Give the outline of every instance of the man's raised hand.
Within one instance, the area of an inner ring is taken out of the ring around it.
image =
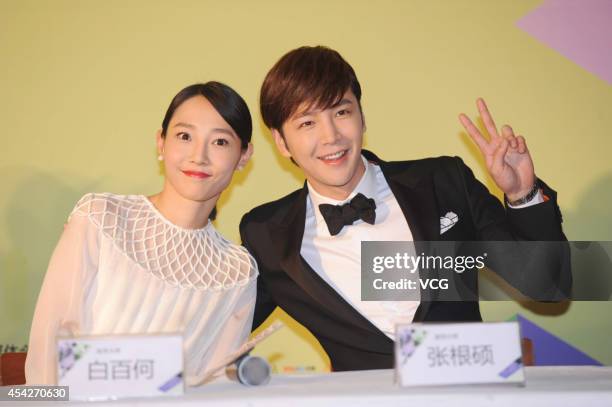
[[[489,134],[489,139],[485,138],[478,129],[464,113],[459,114],[459,120],[479,148],[484,157],[487,168],[491,176],[499,188],[503,191],[510,201],[520,199],[530,192],[535,182],[534,166],[524,138],[520,136],[515,136],[512,128],[508,125],[502,126],[500,135],[483,99],[479,97],[477,104],[480,116]]]

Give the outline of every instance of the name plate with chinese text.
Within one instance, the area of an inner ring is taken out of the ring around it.
[[[518,322],[498,322],[496,323],[460,323],[438,324],[421,323],[398,325],[396,329],[395,354],[396,376],[401,386],[454,385],[467,384],[506,383],[523,384],[525,380],[523,368]]]
[[[182,336],[174,334],[170,335],[140,335],[58,338],[58,357],[57,376],[59,386],[70,386],[70,400],[111,400],[128,397],[171,396],[184,394],[184,383],[182,378],[183,366]]]

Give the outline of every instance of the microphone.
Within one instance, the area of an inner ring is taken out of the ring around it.
[[[226,373],[229,378],[237,381],[246,386],[258,386],[267,384],[270,380],[271,376],[271,368],[267,361],[260,357],[247,354],[241,356],[232,363],[226,367]]]

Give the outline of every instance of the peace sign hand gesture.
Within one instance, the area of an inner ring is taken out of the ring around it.
[[[500,135],[483,99],[479,97],[477,104],[480,115],[490,136],[488,141],[468,117],[462,113],[458,116],[460,121],[470,136],[478,146],[484,157],[488,171],[497,185],[505,194],[510,201],[520,199],[530,192],[535,182],[534,166],[524,138],[520,136],[515,136],[512,129],[508,124],[502,127]]]

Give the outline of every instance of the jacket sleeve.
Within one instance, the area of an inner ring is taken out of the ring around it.
[[[561,213],[556,200],[557,193],[541,181],[542,191],[545,197],[545,202],[519,209],[504,207],[495,196],[491,195],[485,186],[476,179],[470,168],[466,166],[460,158],[456,157],[456,162],[479,241],[483,242],[480,249],[489,252],[488,266],[522,293],[535,300],[557,301],[569,298],[572,283],[570,253],[569,246],[561,226],[562,220]]]
[[[251,242],[256,240],[256,236],[253,236],[252,229],[248,225],[248,218],[249,214],[245,214],[240,223],[240,233],[242,244],[251,254],[255,259],[258,265],[259,273],[257,281],[257,288],[256,301],[252,327],[253,331],[262,324],[274,310],[277,306],[266,286],[265,279],[269,272],[265,267],[264,263],[258,253],[255,247]]]

